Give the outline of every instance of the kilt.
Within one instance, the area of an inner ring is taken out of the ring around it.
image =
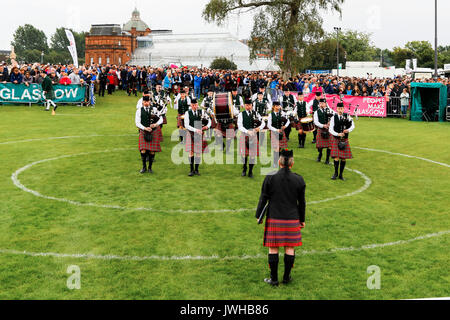
[[[163,124],[167,124],[167,118],[165,114],[163,117]]]
[[[161,152],[160,139],[160,135],[158,134],[158,130],[154,130],[152,133],[152,137],[153,137],[152,141],[150,142],[145,141],[144,136],[144,131],[140,130],[139,139],[139,151],[145,150],[153,152]]]
[[[320,128],[318,128],[316,140],[316,148],[319,149],[326,148],[330,148],[332,144],[332,138],[330,133],[330,137],[328,139],[324,139],[321,134],[323,133],[321,132],[325,132],[327,131]]]
[[[159,126],[156,131],[156,132],[158,135],[160,139],[160,142],[163,142],[164,141],[164,137],[163,136],[161,127]]]
[[[283,132],[283,137],[280,141],[279,138],[279,134],[272,131],[271,132],[271,143],[272,149],[277,149],[277,150],[281,149],[285,149],[288,148],[288,143],[286,135],[284,131]],[[278,147],[277,145],[278,143]]]
[[[180,119],[182,118],[180,117],[184,115],[178,114],[177,117],[177,126],[178,128],[183,127],[184,129],[184,119]]]
[[[231,129],[232,131],[231,136],[227,137],[228,138],[233,138],[234,140],[235,134],[234,126],[231,122],[228,126],[228,128],[223,128],[223,126],[221,122],[218,122],[216,128],[218,130],[223,134],[221,135],[225,138],[226,137],[226,133],[227,129]]]
[[[302,246],[302,237],[300,224],[300,220],[283,220],[273,219],[267,218],[266,221],[264,235],[264,239],[263,243],[264,247],[297,247]]]
[[[337,138],[333,136],[331,139],[331,147],[332,145],[331,153],[331,157],[335,159],[335,158],[344,159],[353,159],[352,154],[348,139],[345,139],[346,147],[344,150],[339,150],[338,146],[340,139]]]
[[[194,133],[190,131],[187,131],[186,138],[186,152],[191,153],[189,152],[193,152],[196,154],[205,153],[209,152],[208,148],[208,144],[204,137],[204,134],[202,134],[202,138],[197,140],[200,140],[195,142]]]
[[[249,156],[253,158],[254,157],[258,157],[259,155],[259,147],[258,138],[256,134],[252,137],[243,133],[241,133],[239,143],[239,147],[240,153],[242,157],[247,157]]]
[[[295,123],[295,126],[296,130],[300,130],[300,128],[303,132],[303,129],[301,121],[299,119],[299,121]]]

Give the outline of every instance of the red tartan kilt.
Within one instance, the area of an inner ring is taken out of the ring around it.
[[[157,133],[160,138],[160,142],[163,142],[164,141],[164,137],[163,136],[161,127],[159,126],[157,130]]]
[[[247,156],[254,157],[258,157],[259,155],[259,147],[258,138],[256,134],[253,138],[243,133],[242,132],[240,136],[239,145],[240,153],[242,157],[249,157]],[[247,139],[249,142],[249,147],[251,148],[248,148],[245,142]]]
[[[204,134],[202,135],[202,139],[197,139],[200,140],[196,143],[194,136],[194,133],[190,131],[187,131],[186,138],[186,152],[191,153],[189,152],[193,152],[197,154],[202,153],[207,153],[208,151],[208,142],[204,139]]]
[[[331,148],[332,143],[331,138],[332,140],[332,136],[330,133],[330,137],[327,139],[322,138],[322,132],[327,131],[320,128],[318,128],[316,140],[316,148],[318,149],[327,148]]]
[[[337,158],[342,159],[351,159],[353,158],[351,150],[348,139],[345,139],[346,144],[346,148],[343,150],[339,150],[338,146],[340,139],[337,138],[333,136],[332,139],[331,137],[332,141],[331,157],[335,159]]]
[[[226,133],[227,129],[232,129],[233,131],[230,137],[227,138],[234,138],[235,136],[234,125],[229,123],[228,128],[222,128],[222,123],[218,122],[216,128],[217,129],[221,132],[223,137],[226,137]]]
[[[181,119],[181,116],[183,115],[178,114],[177,117],[177,127],[180,128],[180,127],[184,127],[184,119]]]
[[[288,143],[285,131],[283,131],[283,137],[280,141],[279,138],[279,134],[271,131],[270,133],[271,137],[271,145],[272,149],[284,149],[288,148]],[[278,140],[279,142],[278,148],[277,146]]]
[[[168,122],[167,123],[167,118],[164,114],[163,119],[163,124],[167,124]]]
[[[263,243],[264,247],[297,247],[302,246],[302,236],[300,224],[300,220],[280,220],[267,218],[265,228],[264,235],[264,239]]]
[[[145,150],[153,152],[161,152],[161,148],[160,141],[161,143],[160,137],[161,137],[157,130],[152,132],[153,140],[150,142],[145,141],[144,136],[144,131],[140,130],[139,139],[139,149],[140,151]]]

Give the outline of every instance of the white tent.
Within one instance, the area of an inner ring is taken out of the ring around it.
[[[212,61],[219,57],[224,57],[234,62],[237,66],[239,70],[256,71],[262,70],[273,71],[278,71],[279,67],[270,59],[257,59],[251,64],[249,47],[228,33],[209,33],[187,34],[174,34],[170,32],[157,33],[157,32],[144,37],[137,37],[138,47],[135,51],[132,59],[128,64],[135,65],[143,65],[160,66],[173,63],[178,64],[180,63],[187,66],[209,67]]]

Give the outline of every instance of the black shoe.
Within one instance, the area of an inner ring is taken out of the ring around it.
[[[143,174],[147,172],[147,170],[148,169],[144,168],[140,170],[140,173]]]
[[[339,179],[343,181],[347,180],[342,176],[339,176]]]
[[[304,149],[305,148],[304,145],[300,145],[299,148]]]
[[[148,173],[153,174],[153,170],[151,168],[150,170],[149,168]]]
[[[248,176],[249,178],[253,178],[253,173],[249,173]]]
[[[337,175],[333,175],[334,176],[330,179],[334,180],[337,180]]]
[[[288,279],[283,279],[282,283],[284,284],[288,284],[292,282],[292,278],[290,275]]]
[[[274,281],[270,278],[266,278],[265,280],[264,278],[264,282],[272,286],[278,286],[279,284],[279,282],[278,281]]]
[[[193,177],[195,174],[192,170],[188,175],[189,177]]]
[[[245,177],[247,175],[246,171],[243,171],[242,173],[242,177]]]
[[[319,162],[320,164],[321,160],[321,157],[318,157],[316,161],[317,162]]]
[[[328,165],[330,165],[330,163],[331,162],[327,161],[323,164]]]
[[[300,144],[299,143],[298,148],[302,148],[302,145]]]
[[[194,175],[198,176],[202,175],[198,172],[200,171],[194,171]]]

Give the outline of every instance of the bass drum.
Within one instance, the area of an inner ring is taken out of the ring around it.
[[[307,118],[303,118],[300,120],[302,128],[304,132],[312,132],[316,130],[313,119],[312,117],[305,117]]]
[[[231,93],[216,93],[214,97],[214,112],[217,122],[232,122],[233,118],[234,118],[233,105],[234,104],[230,103],[231,97]]]

